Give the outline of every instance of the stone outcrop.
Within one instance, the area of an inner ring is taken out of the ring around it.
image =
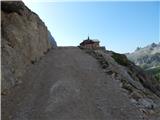
[[[56,43],[44,23],[39,17],[39,16],[34,13],[28,8],[24,5],[24,3],[20,1],[16,2],[8,2],[4,1],[6,2],[1,2],[1,23],[2,31],[1,38],[2,63],[2,91],[6,89],[8,89],[13,86],[20,82],[21,82],[21,78],[26,71],[27,71],[27,67],[33,64],[43,56],[48,51],[53,47],[56,47]]]

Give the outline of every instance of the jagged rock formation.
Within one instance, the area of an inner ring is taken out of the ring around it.
[[[2,3],[1,1],[1,17],[2,37],[2,46],[1,44],[2,50],[2,91],[9,88],[13,86],[18,82],[20,82],[21,78],[26,71],[27,71],[27,67],[31,64],[33,64],[43,56],[52,46],[56,46],[56,43],[45,25],[38,16],[25,6],[23,2],[20,1],[16,2],[3,1]],[[51,45],[52,44],[50,42],[55,43]]]
[[[160,43],[156,44],[157,43],[152,43],[152,44],[147,46],[143,48],[138,48],[132,53],[130,53],[126,54],[128,58],[132,61],[137,65],[139,65],[143,68],[146,69],[152,67],[160,66]]]

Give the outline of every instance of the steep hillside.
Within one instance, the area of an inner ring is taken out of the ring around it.
[[[160,80],[160,68],[159,70],[160,64],[160,43],[157,44],[153,43],[152,44],[147,46],[143,48],[136,48],[138,49],[133,52],[134,53],[126,54],[128,58],[132,61],[137,65],[138,65],[146,71],[150,73],[153,73],[156,77],[156,78]]]
[[[118,78],[121,79],[122,79],[122,83],[123,82],[129,83],[133,87],[137,89],[142,90],[142,88],[140,86],[142,85],[147,88],[148,88],[159,96],[160,96],[160,85],[158,84],[156,79],[150,75],[146,74],[140,67],[136,66],[133,62],[129,61],[125,55],[116,53],[112,51],[101,50],[97,51],[89,50],[89,51],[87,50],[88,53],[92,55],[96,58],[97,58],[100,63],[101,65],[102,63],[102,67],[106,72],[106,68],[107,70],[109,66],[109,73],[114,74],[116,77],[119,73],[119,76]],[[119,71],[119,70],[123,68],[125,69],[125,72]],[[108,62],[111,57],[112,59],[110,60],[111,64],[110,66]],[[125,74],[129,77],[124,77],[124,75]],[[107,56],[109,58],[104,58]],[[120,68],[117,67],[120,65]],[[115,64],[117,65],[113,65],[113,63]],[[115,62],[115,63],[113,62],[114,60]]]
[[[1,8],[2,44],[2,95],[1,99],[2,103],[1,116],[3,120],[159,120],[160,116],[160,84],[157,84],[157,80],[148,74],[147,74],[139,67],[127,59],[126,55],[119,54],[112,51],[108,51],[103,48],[93,50],[89,49],[84,49],[77,47],[55,47],[57,46],[55,41],[45,25],[38,16],[26,7],[23,2],[1,2]],[[157,49],[154,43],[153,45],[154,49]]]
[[[76,47],[59,47],[55,49],[50,51],[38,62],[33,66],[30,67],[29,72],[25,73],[22,84],[16,87],[6,95],[2,97],[2,119],[7,120],[68,120],[159,120],[160,114],[160,98],[158,97],[146,87],[143,83],[147,82],[148,78],[141,70],[137,71],[138,68],[133,64],[128,61],[125,56],[115,53],[109,51],[95,50],[94,51],[82,50]],[[159,93],[158,89],[156,93]]]
[[[23,2],[8,2],[4,1],[6,2],[1,2],[1,32],[2,30],[1,38],[2,63],[2,91],[16,85],[16,84],[20,82],[21,78],[26,71],[28,66],[35,63],[37,61],[52,47],[56,47],[56,43],[45,25],[38,16],[26,7]]]

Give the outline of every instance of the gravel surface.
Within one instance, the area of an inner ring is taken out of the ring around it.
[[[83,51],[76,47],[59,47],[52,50],[47,53],[46,56],[29,68],[28,71],[24,76],[22,80],[23,82],[15,87],[9,92],[5,95],[2,96],[2,120],[147,120],[136,106],[131,103],[131,101],[120,86],[118,82],[111,77],[106,75],[101,68],[96,59],[91,56],[87,54]]]

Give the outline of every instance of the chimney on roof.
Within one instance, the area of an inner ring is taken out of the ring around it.
[[[88,35],[88,40],[90,40],[89,36]]]

